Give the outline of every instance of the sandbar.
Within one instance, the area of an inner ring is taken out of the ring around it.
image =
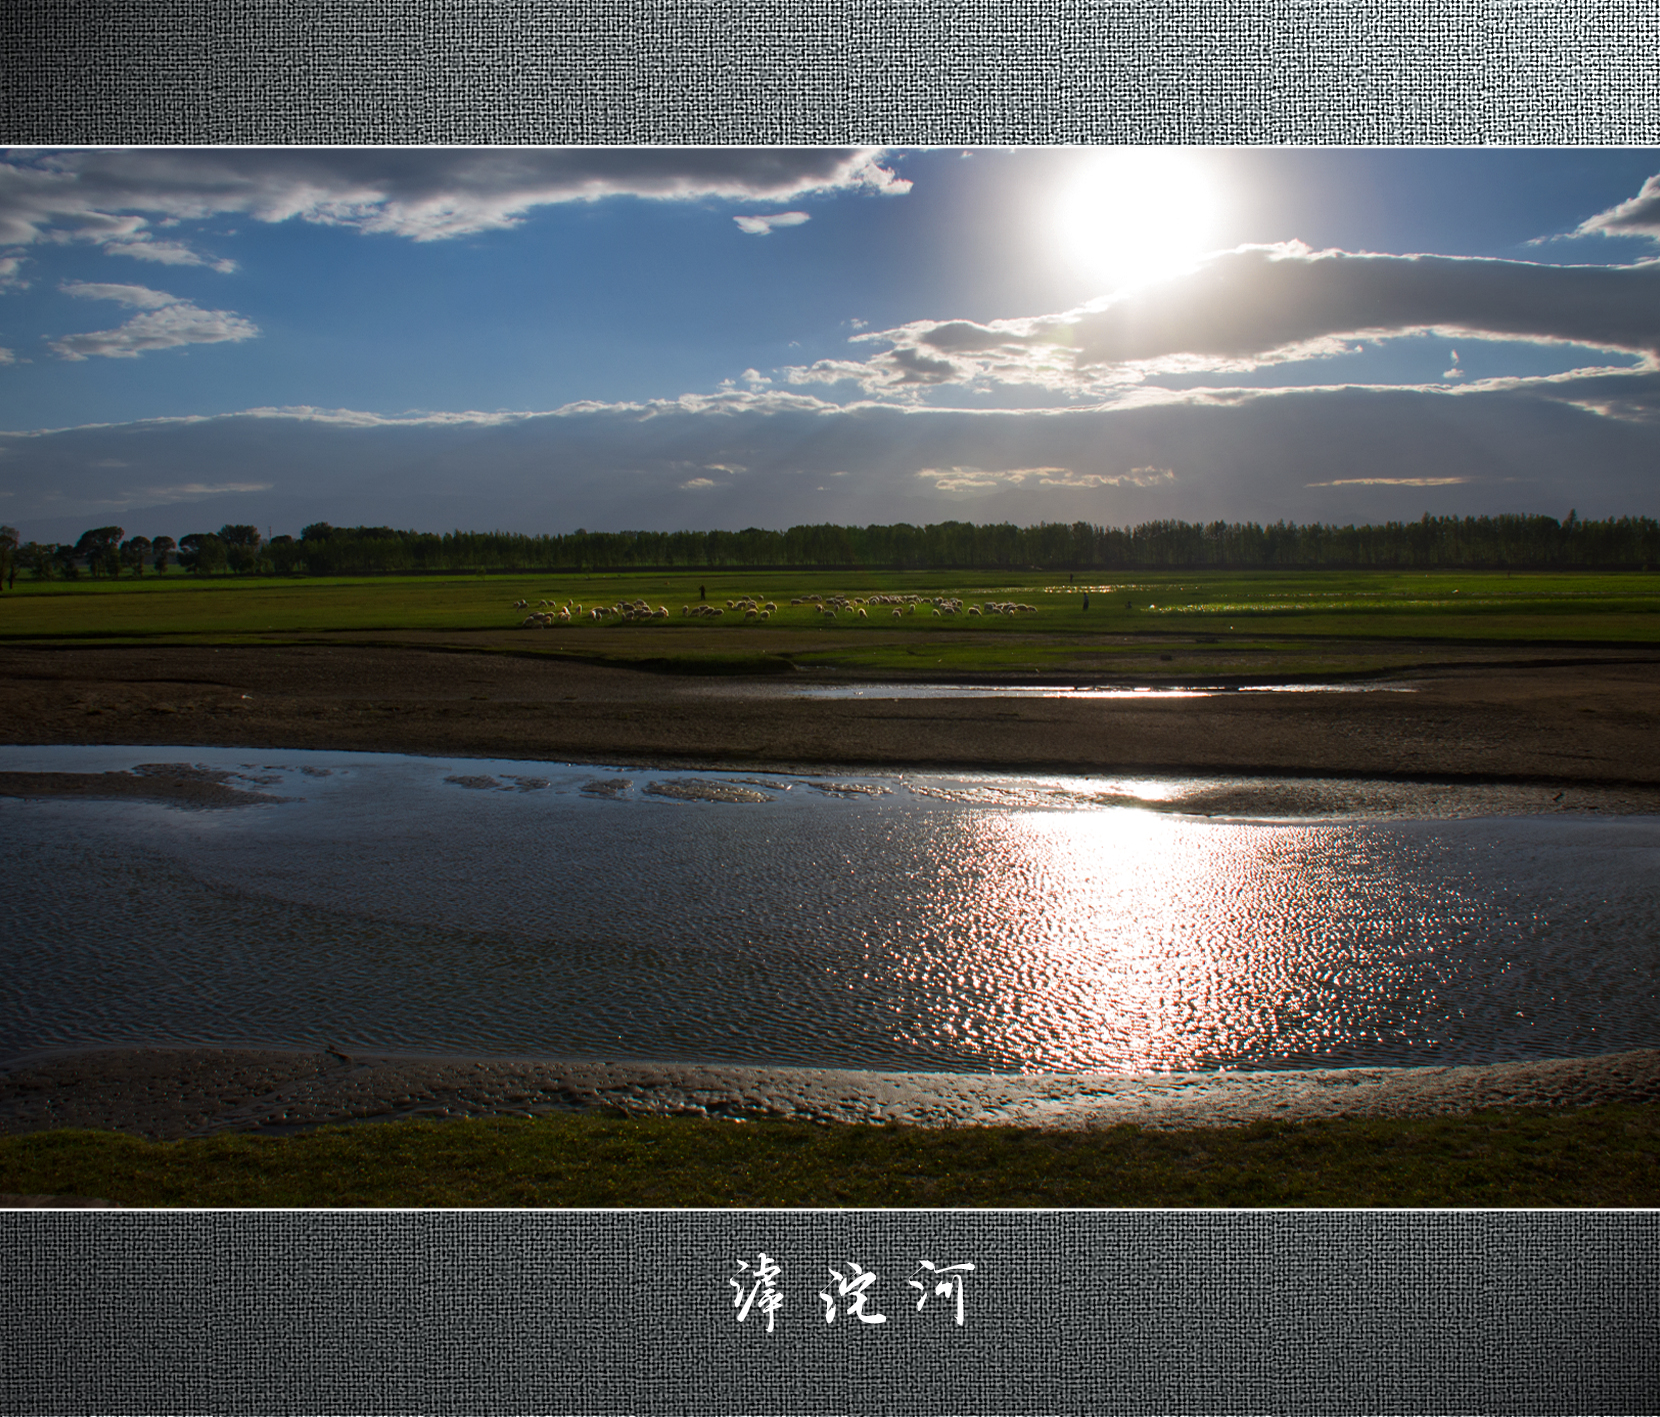
[[[966,1074],[639,1062],[421,1056],[255,1048],[155,1047],[81,1049],[38,1054],[0,1067],[0,1135],[72,1127],[119,1131],[155,1140],[233,1133],[277,1135],[329,1125],[408,1119],[542,1115],[575,1112],[927,1126],[1010,1126],[1079,1129],[1131,1124],[1164,1129],[1208,1128],[1279,1119],[1429,1116],[1488,1110],[1549,1109],[1660,1101],[1660,1050],[1479,1066],[1356,1068],[1270,1072]]]

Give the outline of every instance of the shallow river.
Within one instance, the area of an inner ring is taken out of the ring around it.
[[[1052,777],[834,776],[704,773],[331,752],[109,748],[0,748],[0,770],[94,772],[181,761],[237,772],[233,785],[291,800],[214,810],[156,803],[1,799],[0,1057],[85,1043],[246,1042],[385,1050],[977,1071],[1236,1069],[1480,1062],[1599,1053],[1660,1044],[1660,818],[1493,818],[1457,821],[1223,821],[1100,803],[1100,798],[1180,799],[1185,783]]]

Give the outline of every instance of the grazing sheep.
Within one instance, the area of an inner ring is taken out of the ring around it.
[[[856,610],[858,618],[864,619],[868,618],[866,610],[862,606]]]
[[[522,599],[513,603],[512,609],[523,609],[527,608],[527,602]]]

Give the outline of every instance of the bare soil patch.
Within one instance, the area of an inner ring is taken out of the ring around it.
[[[1129,1123],[1158,1128],[1200,1128],[1299,1118],[1434,1116],[1493,1109],[1561,1108],[1660,1100],[1660,1050],[1478,1067],[1360,1068],[1263,1073],[1073,1074],[996,1075],[454,1057],[436,1058],[259,1049],[145,1048],[88,1050],[41,1056],[0,1069],[0,1134],[15,1135],[66,1127],[121,1131],[158,1140],[233,1132],[279,1134],[333,1124],[415,1118],[506,1116],[582,1111],[944,1126],[1098,1127]]]
[[[1170,771],[1580,784],[1627,795],[1625,810],[1653,810],[1660,777],[1660,660],[1563,654],[1558,662],[1466,664],[1407,672],[1411,693],[1230,694],[1190,699],[833,699],[720,697],[707,681],[544,657],[426,647],[324,646],[0,648],[0,741],[18,744],[125,743],[335,749],[692,767],[814,768],[828,765],[1095,772]]]

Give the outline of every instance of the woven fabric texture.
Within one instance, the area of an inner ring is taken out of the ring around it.
[[[485,1413],[951,1417],[1020,1417],[1024,1414],[1655,1413],[1660,1385],[1660,1215],[1637,1212],[131,1212],[0,1213],[0,1412],[41,1414]]]
[[[10,0],[0,8],[0,140],[21,143],[542,143],[825,142],[1630,144],[1660,139],[1660,0]]]

